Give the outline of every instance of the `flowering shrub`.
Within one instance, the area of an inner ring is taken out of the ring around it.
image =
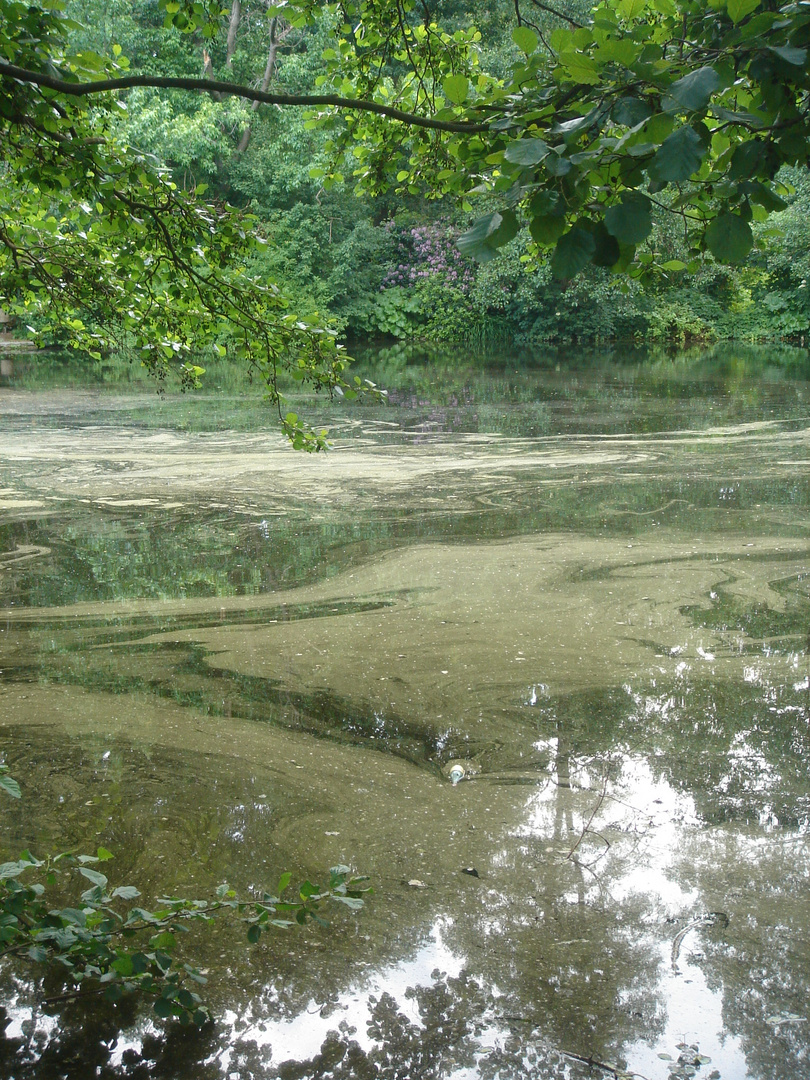
[[[384,227],[392,234],[395,245],[394,257],[395,263],[387,272],[380,287],[381,291],[393,287],[407,287],[416,286],[430,279],[435,279],[466,294],[473,285],[475,276],[472,265],[463,257],[454,244],[454,233],[451,227],[442,222],[399,229],[392,221]]]

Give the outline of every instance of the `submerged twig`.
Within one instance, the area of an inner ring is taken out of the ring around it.
[[[614,1065],[603,1062],[590,1056],[587,1057],[576,1053],[563,1050],[558,1051],[564,1056],[585,1064],[592,1068],[599,1068],[617,1077],[636,1077],[640,1080],[647,1080],[647,1078],[641,1074],[634,1072],[629,1072]]]
[[[590,816],[584,826],[576,842],[567,854],[566,859],[570,861],[588,833],[591,825],[597,814],[601,808],[607,796],[607,787],[610,775],[610,760],[608,760],[603,781],[602,791],[599,796]],[[611,844],[603,837],[601,837],[605,842],[609,848]]]
[[[91,989],[70,991],[60,995],[56,995],[39,999],[40,1004],[48,1006],[64,1002],[74,1001],[105,993],[107,986],[100,986]]]

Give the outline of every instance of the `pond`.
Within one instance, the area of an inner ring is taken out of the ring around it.
[[[454,356],[399,347],[361,357],[361,370],[390,390],[390,404],[308,403],[332,434],[331,452],[307,458],[288,449],[253,394],[218,369],[210,391],[184,399],[63,362],[19,359],[0,386],[0,746],[24,798],[0,802],[1,853],[111,850],[110,881],[138,885],[144,897],[209,896],[225,880],[241,893],[277,883],[281,871],[317,881],[335,863],[369,876],[375,892],[361,912],[331,912],[329,924],[266,934],[251,948],[239,924],[190,933],[183,952],[209,974],[204,994],[216,1021],[198,1032],[168,1028],[131,1000],[114,1007],[93,999],[42,1004],[50,985],[35,966],[0,966],[0,1074],[15,1080],[99,1077],[229,1078],[526,1078],[605,1076],[806,1077],[810,1055],[810,711],[808,534],[810,530],[810,362],[804,349],[719,347],[708,352]]]

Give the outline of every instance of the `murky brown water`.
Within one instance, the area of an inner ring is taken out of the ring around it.
[[[199,936],[188,950],[211,973],[206,997],[219,1018],[214,1030],[165,1037],[145,1014],[71,1006],[56,1014],[33,1006],[39,984],[6,970],[0,1075],[48,1077],[543,1077],[591,1075],[584,1058],[663,1079],[688,1043],[700,1046],[699,1077],[805,1077],[810,1049],[810,832],[807,539],[810,522],[810,435],[803,382],[790,378],[745,381],[679,394],[679,427],[661,430],[664,379],[653,394],[580,372],[576,422],[558,372],[513,373],[527,401],[517,435],[501,436],[468,386],[463,420],[416,394],[396,407],[336,415],[330,456],[303,459],[266,432],[199,431],[143,425],[144,400],[0,389],[0,726],[5,759],[25,789],[21,805],[1,805],[3,854],[103,845],[116,853],[110,875],[152,894],[207,895],[225,878],[241,890],[345,862],[372,877],[376,895],[358,916],[337,917],[331,927],[277,935],[245,953],[240,929]]]

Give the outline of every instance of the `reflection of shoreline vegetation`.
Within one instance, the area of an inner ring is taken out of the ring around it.
[[[510,749],[510,739],[557,738],[573,758],[589,759],[621,746],[648,759],[654,775],[694,798],[702,818],[711,823],[752,817],[798,827],[810,826],[810,799],[803,764],[810,750],[805,730],[795,722],[806,714],[806,684],[792,681],[773,682],[759,666],[781,656],[790,671],[790,657],[799,653],[810,614],[806,598],[798,598],[785,613],[760,605],[734,605],[714,622],[727,644],[716,652],[747,658],[747,681],[702,675],[687,664],[685,670],[663,678],[663,667],[650,683],[541,696],[513,712],[510,730],[496,746],[482,742],[483,734],[463,723],[426,719],[377,703],[324,690],[290,689],[276,680],[216,666],[216,654],[197,642],[169,640],[178,627],[171,619],[151,627],[162,639],[141,641],[151,628],[132,628],[126,621],[105,630],[95,623],[85,628],[51,622],[26,628],[19,662],[9,656],[4,665],[4,681],[8,687],[44,681],[49,686],[78,687],[92,694],[145,695],[189,709],[212,720],[238,718],[398,757],[434,773],[449,759],[474,756],[503,783],[531,779],[547,767],[545,752]],[[671,652],[662,642],[637,638],[654,655],[665,656]],[[703,609],[683,609],[699,626],[708,624]],[[253,613],[246,613],[248,626],[255,626]]]
[[[489,498],[486,504],[456,485],[452,514],[443,506],[437,511],[416,513],[406,504],[382,518],[371,516],[356,522],[337,507],[326,521],[311,521],[307,511],[255,521],[246,515],[146,507],[126,508],[71,504],[65,512],[0,524],[0,549],[13,554],[18,547],[40,547],[36,560],[16,563],[13,559],[3,566],[4,604],[20,607],[60,607],[73,603],[155,598],[161,600],[266,595],[330,578],[383,552],[420,542],[467,543],[575,529],[586,535],[640,536],[663,525],[692,534],[727,537],[745,531],[748,513],[773,519],[774,512],[790,513],[794,520],[781,526],[784,537],[803,538],[810,493],[790,475],[767,476],[721,489],[713,478],[681,478],[664,474],[654,483],[640,484],[598,473],[586,485],[571,484],[567,472],[556,485],[547,484],[538,500],[530,476],[524,485],[512,481],[479,486],[478,496]],[[283,607],[279,615],[282,621],[297,616]],[[361,598],[362,605],[381,602],[378,598]],[[343,610],[343,601],[330,604],[331,610]]]
[[[643,892],[626,897],[619,910],[602,911],[598,901],[563,902],[563,886],[551,891],[541,874],[530,895],[507,896],[508,867],[500,867],[488,884],[491,893],[478,905],[469,894],[464,918],[446,932],[456,954],[468,957],[469,973],[418,990],[413,999],[423,1006],[428,1035],[399,1016],[396,1003],[384,994],[373,1015],[381,1049],[367,1050],[370,1061],[410,1060],[420,1046],[433,1054],[458,1054],[462,1034],[470,1037],[463,1050],[474,1053],[473,1023],[494,1005],[493,1017],[523,1016],[519,1046],[524,1050],[533,1032],[541,1048],[582,1047],[611,1061],[627,1047],[628,1036],[618,1037],[615,1024],[639,1038],[662,1034],[665,1012],[656,999],[657,940],[674,937],[680,921],[663,923],[662,909],[643,906]],[[804,827],[810,809],[801,762],[806,758],[804,742],[798,742],[790,709],[802,700],[800,694],[779,694],[777,715],[768,688],[749,687],[749,700],[739,703],[738,685],[682,681],[679,686],[658,686],[653,693],[633,695],[618,686],[602,695],[579,694],[548,698],[532,710],[539,735],[557,739],[555,765],[558,776],[596,775],[605,755],[648,760],[654,775],[683,795],[686,806],[694,797],[700,822],[716,826],[734,820],[746,827],[759,820],[766,833]],[[701,941],[721,987],[738,970],[739,924],[759,920],[757,936],[742,926],[746,954],[762,964],[760,934],[771,907],[748,911],[750,884],[741,901],[729,900],[730,881],[745,874],[721,863],[711,864],[717,881],[711,891],[703,889],[699,902],[733,907],[732,936],[716,942],[709,935]],[[535,832],[522,857],[549,861],[549,844],[571,847],[561,822],[559,835]],[[792,881],[768,886],[801,900],[800,868]],[[351,1061],[364,1063],[360,1053],[336,1062],[334,1076],[353,1077]],[[712,831],[698,832],[700,856],[711,863]],[[793,939],[781,920],[766,933],[785,945]],[[760,995],[774,1011],[774,998],[782,1005],[782,990],[763,987]],[[293,1076],[317,1075],[317,1063],[301,1062]],[[508,919],[515,939],[505,949],[500,921]],[[223,789],[216,794],[222,805],[245,796]],[[604,821],[616,850],[621,842],[620,830],[611,831],[611,812]],[[498,1002],[489,1001],[485,972],[499,989]],[[246,1059],[261,1049],[245,1041],[237,1052]],[[351,1033],[341,1031],[332,1041],[349,1049]],[[291,1075],[258,1067],[256,1076]],[[572,998],[567,1009],[560,1006],[561,989]],[[756,1009],[747,1009],[747,1023],[757,1023]],[[558,800],[564,809],[567,788],[561,788]],[[80,807],[85,796],[80,787],[74,798]],[[769,971],[779,957],[768,953]],[[524,959],[518,964],[503,962],[518,955]],[[505,1063],[505,1055],[495,1055],[491,1062]],[[17,753],[25,753],[25,741],[20,738]],[[798,989],[803,965],[795,968]],[[480,943],[470,951],[470,934]],[[41,753],[42,768],[51,757]],[[797,947],[803,939],[796,925]]]
[[[623,346],[597,351],[588,348],[461,351],[439,346],[399,344],[358,349],[356,372],[388,390],[388,405],[298,394],[294,385],[279,384],[292,403],[329,427],[333,438],[361,435],[378,439],[399,433],[408,437],[449,433],[485,433],[531,437],[599,431],[604,434],[643,433],[701,428],[756,419],[804,416],[808,410],[806,385],[810,377],[810,352],[785,345],[762,346],[718,345],[712,348],[680,351]],[[8,396],[8,419],[32,417],[39,426],[108,425],[123,417],[130,427],[200,432],[232,430],[264,432],[274,424],[270,409],[258,399],[242,367],[219,360],[209,362],[202,392],[155,394],[155,382],[135,363],[116,355],[94,363],[72,353],[47,352],[14,361],[14,376],[2,380],[11,390],[92,390],[93,397],[40,410],[29,400]],[[600,412],[598,429],[594,422],[595,409]],[[366,426],[383,425],[376,433]]]
[[[123,628],[122,633],[93,634],[90,642],[78,638],[56,648],[53,627],[46,634],[51,646],[40,650],[35,664],[7,662],[3,673],[7,685],[33,683],[38,673],[53,685],[76,686],[91,692],[124,695],[145,693],[212,717],[240,718],[258,722],[267,722],[292,731],[298,731],[394,755],[425,767],[426,763],[435,769],[441,761],[452,756],[448,732],[438,724],[425,726],[387,710],[375,710],[326,691],[305,692],[286,689],[274,680],[221,669],[209,663],[207,650],[193,641],[186,643],[165,642],[137,644],[137,637]],[[107,646],[100,655],[110,660],[109,667],[101,664],[96,650],[102,642]],[[153,626],[153,632],[170,632],[169,626]],[[148,668],[148,674],[134,674],[135,669]]]
[[[678,348],[673,346],[615,342],[594,347],[589,345],[542,347],[459,347],[445,342],[419,342],[358,344],[352,352],[358,362],[370,370],[400,370],[428,365],[440,383],[444,372],[450,377],[478,372],[485,376],[504,368],[529,372],[603,372],[619,378],[656,382],[655,371],[668,381],[679,374],[696,383],[715,376],[761,377],[765,372],[779,372],[797,378],[810,378],[810,351],[806,348],[779,342],[765,345],[729,343]],[[107,388],[119,390],[127,386],[154,390],[157,383],[135,357],[114,353],[97,360],[80,353],[52,348],[13,356],[13,377],[4,377],[3,384],[22,389]],[[205,362],[205,391],[243,392],[254,384],[249,372],[237,364],[211,356]],[[293,380],[286,380],[285,389],[294,389]]]

